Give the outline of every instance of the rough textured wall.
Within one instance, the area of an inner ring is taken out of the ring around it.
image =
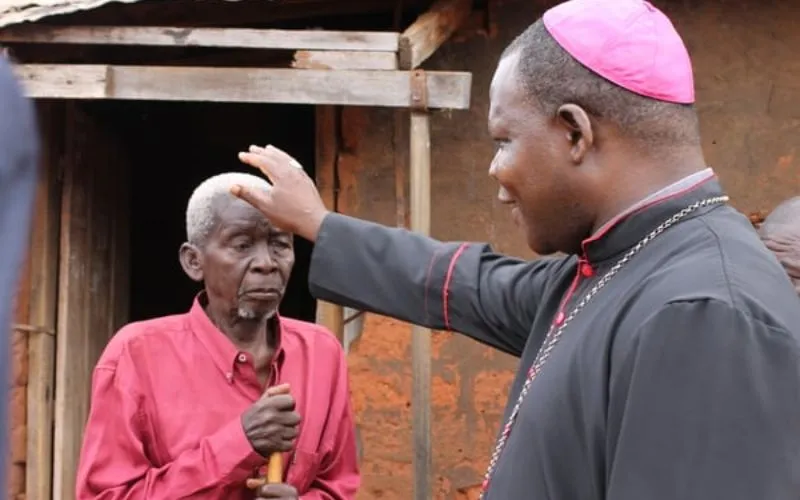
[[[11,429],[10,434],[10,471],[8,477],[7,491],[9,500],[21,500],[25,498],[25,474],[27,435],[26,417],[27,413],[27,348],[28,344],[26,332],[13,332],[12,339],[12,377],[10,402],[9,406],[11,415],[10,420]]]
[[[717,171],[740,211],[768,210],[785,197],[800,193],[800,164],[796,158],[800,130],[800,57],[791,48],[800,46],[800,33],[792,28],[800,18],[800,1],[774,2],[707,0],[655,2],[669,13],[690,48],[696,69],[699,106],[708,161]],[[529,255],[506,210],[495,203],[496,187],[486,174],[493,147],[485,132],[489,81],[502,48],[540,13],[544,2],[513,0],[492,4],[492,36],[477,36],[450,43],[425,67],[473,71],[473,108],[468,112],[438,113],[433,121],[433,236],[442,239],[489,240],[502,251],[522,256]],[[433,399],[434,499],[474,499],[493,442],[516,361],[452,334],[434,334]],[[412,486],[410,331],[406,325],[370,314],[362,337],[350,350],[353,399],[359,422],[364,448],[362,499],[409,499]],[[360,182],[355,193],[349,192],[347,208],[367,219],[394,224],[393,111],[369,110],[350,120],[364,132],[343,168]]]
[[[11,334],[11,375],[9,393],[9,425],[8,434],[9,444],[8,448],[9,452],[6,498],[10,500],[24,500],[26,487],[27,423],[27,392],[28,370],[28,335],[24,327],[28,320],[28,311],[30,292],[30,282],[26,272],[20,281],[19,292],[15,300],[15,324],[23,328],[13,328]]]

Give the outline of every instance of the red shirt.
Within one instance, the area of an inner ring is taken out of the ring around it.
[[[77,479],[77,500],[175,500],[185,498],[213,500],[242,500],[255,498],[243,483],[265,466],[266,460],[255,452],[242,431],[241,414],[264,393],[248,353],[239,352],[231,341],[213,325],[196,299],[190,313],[129,324],[112,337],[93,373],[91,408],[83,443]],[[302,421],[295,450],[284,455],[286,482],[296,487],[302,500],[348,500],[354,498],[360,482],[353,423],[349,401],[347,369],[343,351],[334,336],[318,325],[280,317],[280,339],[274,360],[271,384],[289,383]]]

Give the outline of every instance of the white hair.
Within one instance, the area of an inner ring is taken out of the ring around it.
[[[235,185],[239,185],[253,189],[267,190],[271,189],[271,185],[266,179],[250,174],[234,172],[229,172],[216,175],[207,179],[194,189],[188,203],[186,213],[186,229],[188,242],[195,244],[204,243],[212,231],[215,221],[215,216],[213,203],[218,197],[227,196],[231,199],[235,198],[230,189]]]

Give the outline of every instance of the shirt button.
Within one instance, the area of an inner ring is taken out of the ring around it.
[[[244,353],[240,353],[237,358],[238,362],[243,363],[244,363],[247,361],[247,357]]]

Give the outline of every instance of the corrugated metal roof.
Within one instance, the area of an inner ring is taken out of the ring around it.
[[[0,0],[0,28],[30,22],[35,22],[47,17],[91,10],[113,3],[122,4],[131,4],[140,2],[142,0]],[[226,0],[232,2],[237,2],[242,0]]]
[[[116,1],[122,3],[134,3],[139,0],[0,0],[0,27],[36,21],[49,16],[72,13],[84,10],[91,10]]]

